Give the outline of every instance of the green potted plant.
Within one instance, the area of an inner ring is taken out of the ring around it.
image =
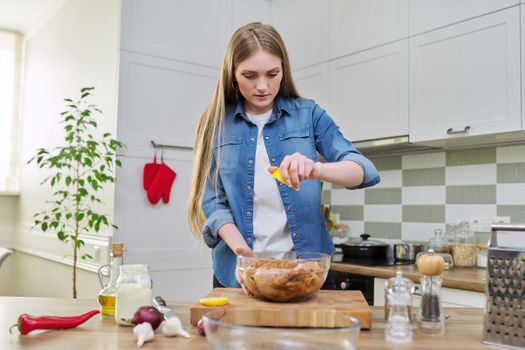
[[[117,228],[106,215],[97,211],[96,207],[102,204],[99,194],[106,184],[115,182],[114,169],[121,166],[120,160],[116,159],[116,151],[124,145],[112,137],[110,133],[104,133],[100,138],[94,135],[101,134],[97,129],[97,124],[94,113],[102,113],[100,109],[86,101],[95,88],[87,87],[81,89],[81,95],[79,100],[65,99],[67,110],[61,113],[61,121],[64,125],[65,135],[65,144],[50,150],[43,148],[38,149],[37,153],[28,163],[35,161],[40,168],[48,168],[51,173],[41,184],[47,183],[54,191],[44,210],[35,214],[33,227],[40,227],[43,232],[49,231],[56,232],[57,238],[64,243],[72,244],[73,254],[73,265],[72,290],[73,298],[77,297],[76,281],[79,250],[84,244],[81,234],[100,230],[104,226]],[[81,254],[81,260],[92,259],[89,254]]]

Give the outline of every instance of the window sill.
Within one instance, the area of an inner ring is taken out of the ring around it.
[[[21,192],[17,190],[15,191],[4,190],[0,190],[0,197],[19,197],[21,193]]]

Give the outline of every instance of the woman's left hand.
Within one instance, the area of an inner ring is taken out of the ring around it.
[[[241,271],[240,270],[238,265],[236,266],[235,275],[237,280],[241,286],[246,296],[252,296],[253,294],[246,286],[244,283]],[[236,255],[247,256],[249,257],[254,255],[252,251],[248,248],[237,247],[235,250]]]
[[[315,162],[309,158],[297,152],[293,154],[285,156],[280,165],[281,174],[284,180],[291,185],[294,189],[298,190],[301,182],[305,180],[314,179],[320,179],[321,168],[322,164],[319,162]],[[272,173],[278,169],[275,165],[268,168],[268,172]]]

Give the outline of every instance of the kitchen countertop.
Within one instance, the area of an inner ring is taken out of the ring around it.
[[[36,315],[74,315],[83,313],[98,306],[96,300],[82,299],[37,298],[23,297],[0,297],[0,349],[53,349],[136,349],[136,343],[130,327],[121,327],[116,325],[111,316],[96,316],[77,328],[57,331],[35,332],[25,336],[19,335],[15,328],[12,335],[7,330],[17,319],[20,314],[25,313]],[[421,335],[414,331],[414,338],[412,343],[396,347],[406,349],[495,349],[495,347],[481,344],[482,320],[483,310],[474,308],[446,308],[444,312],[449,318],[446,322],[446,335],[433,337]],[[143,349],[210,349],[204,337],[197,335],[195,327],[189,325],[189,308],[192,303],[188,302],[168,302],[168,306],[181,318],[186,330],[192,335],[189,339],[179,337],[169,338],[157,333],[153,341],[145,344]],[[371,330],[360,332],[358,349],[393,349],[393,345],[384,343],[384,313],[382,307],[373,307],[373,326]]]
[[[486,280],[486,268],[467,268],[453,267],[452,269],[444,271],[442,276],[443,282],[443,287],[459,289],[470,291],[485,292]],[[419,283],[421,275],[415,265],[376,266],[366,266],[332,262],[331,269],[335,271],[382,278],[387,278],[394,277],[397,270],[403,271],[403,276],[415,282]]]

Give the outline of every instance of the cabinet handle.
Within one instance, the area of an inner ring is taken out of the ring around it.
[[[447,129],[447,133],[448,135],[461,134],[467,133],[470,129],[470,126],[468,125],[466,126],[465,126],[463,130],[458,130],[454,131],[453,128],[451,128]]]

